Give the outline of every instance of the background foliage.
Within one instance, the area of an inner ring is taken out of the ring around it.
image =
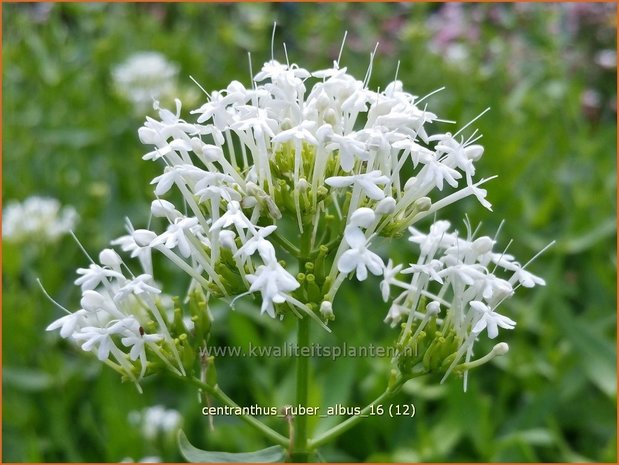
[[[616,47],[614,4],[397,5],[393,4],[3,4],[3,200],[22,199],[34,194],[50,195],[76,207],[82,218],[76,233],[93,253],[123,232],[123,217],[129,216],[136,225],[146,224],[151,195],[150,180],[160,168],[139,158],[144,151],[136,137],[144,115],[135,115],[127,102],[113,92],[110,75],[114,66],[136,51],[157,50],[180,66],[181,86],[191,88],[190,74],[208,90],[223,87],[233,78],[249,84],[246,51],[252,52],[254,68],[269,57],[272,22],[279,23],[275,43],[286,42],[290,59],[309,69],[326,68],[337,55],[345,29],[349,34],[342,61],[354,75],[363,76],[374,44],[380,42],[371,84],[374,88],[392,80],[399,60],[399,79],[418,96],[445,85],[446,89],[430,99],[430,107],[444,117],[464,123],[489,106],[493,110],[477,123],[487,150],[478,167],[481,176],[501,175],[487,187],[496,213],[491,215],[473,203],[462,203],[445,213],[459,226],[465,213],[488,234],[505,218],[502,241],[516,240],[510,250],[518,257],[529,257],[554,238],[558,244],[531,267],[547,279],[547,288],[521,292],[504,311],[519,322],[516,330],[504,336],[511,348],[509,355],[472,374],[467,394],[455,378],[440,386],[435,378],[412,381],[398,400],[416,403],[415,419],[370,418],[320,452],[330,461],[616,461],[616,125],[616,66],[599,52]],[[145,441],[128,419],[129,412],[157,403],[182,411],[186,434],[195,445],[209,450],[248,451],[270,445],[236,418],[216,418],[216,429],[210,432],[193,391],[171,379],[145,380],[143,396],[93,359],[86,357],[43,330],[58,314],[35,285],[36,276],[56,298],[74,308],[80,298],[72,284],[75,268],[87,263],[69,237],[50,247],[35,243],[3,248],[3,461],[111,461],[157,454],[168,462],[181,460],[172,436]],[[383,390],[389,371],[388,359],[313,360],[312,405],[363,405]],[[380,299],[377,280],[344,285],[335,306],[334,334],[317,336],[328,344],[390,344],[397,332],[382,323],[387,307]],[[283,405],[293,400],[292,359],[219,359],[219,383],[242,405]],[[260,317],[254,308],[240,306],[236,313],[216,308],[215,344],[280,344],[294,341],[290,326]],[[180,275],[164,275],[167,288],[182,290]],[[401,262],[412,258],[412,252],[399,247]],[[272,427],[285,432],[283,421],[273,418]],[[281,48],[276,46],[276,59],[285,60]]]

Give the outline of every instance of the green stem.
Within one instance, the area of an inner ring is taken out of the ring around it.
[[[266,437],[277,444],[284,447],[288,447],[290,440],[272,429],[253,416],[249,415],[239,415],[240,419],[244,421],[262,433]],[[189,382],[195,386],[205,391],[210,395],[231,408],[241,408],[238,404],[225,394],[217,385],[211,386],[195,378],[178,376],[174,375],[180,379]]]
[[[297,258],[299,258],[301,253],[299,249],[288,240],[282,236],[276,231],[269,236],[287,251],[292,255]]]
[[[360,414],[352,416],[315,438],[310,440],[307,447],[311,450],[321,446],[326,443],[331,441],[357,424],[370,412],[372,408],[389,400],[400,391],[402,387],[410,378],[404,378],[400,377],[393,385],[389,387],[379,396],[373,401],[361,410]],[[416,376],[420,376],[426,373],[421,373]]]
[[[297,407],[301,406],[306,407],[308,403],[309,360],[309,357],[301,355],[304,347],[309,347],[310,335],[310,322],[309,318],[298,319],[297,348],[300,354],[297,359],[296,399]],[[308,444],[307,415],[297,414],[294,420],[294,432],[292,440],[290,458],[292,462],[303,463],[309,461]]]

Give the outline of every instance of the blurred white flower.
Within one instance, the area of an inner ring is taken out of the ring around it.
[[[174,435],[181,426],[182,418],[179,412],[173,409],[168,409],[161,405],[157,405],[146,408],[141,411],[131,411],[128,418],[130,423],[140,428],[143,437],[148,440],[154,440],[160,435]]]
[[[125,61],[114,68],[112,72],[113,82],[117,92],[133,104],[137,112],[143,112],[153,105],[153,101],[165,98],[176,97],[177,85],[178,66],[170,61],[161,53],[149,51],[151,52],[139,52],[132,55]]]
[[[2,217],[2,232],[3,240],[14,243],[36,242],[47,243],[55,242],[62,236],[74,229],[78,218],[76,211],[70,206],[62,207],[58,200],[47,197],[32,196],[21,202],[9,201],[4,209]]]

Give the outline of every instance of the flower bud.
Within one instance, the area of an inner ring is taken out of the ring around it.
[[[492,353],[497,356],[501,356],[506,354],[509,350],[509,347],[507,343],[503,342],[502,342],[495,345],[492,350]]]
[[[95,312],[104,307],[105,299],[101,294],[93,290],[87,290],[83,292],[83,294],[80,303],[81,307],[85,310],[89,312]]]
[[[329,301],[323,301],[321,304],[320,308],[320,312],[324,319],[330,320],[334,319],[334,315],[332,307],[332,303]]]
[[[428,197],[419,197],[413,204],[413,206],[417,212],[422,212],[426,211],[430,209],[432,204],[431,199]]]
[[[230,230],[222,230],[219,234],[219,240],[222,247],[232,250],[236,250],[236,245],[235,241],[236,233]]]
[[[392,197],[388,196],[377,203],[375,210],[376,214],[382,215],[394,213],[396,206],[396,200]]]
[[[172,203],[166,200],[162,199],[155,199],[151,204],[151,213],[156,217],[164,217],[168,218],[173,219],[180,216],[180,214]]]
[[[365,228],[369,227],[373,223],[375,219],[375,214],[373,210],[369,208],[365,207],[361,207],[356,210],[351,216],[349,226],[353,226]]]
[[[404,191],[407,191],[413,187],[417,180],[417,178],[415,177],[410,177],[406,182],[404,186]]]
[[[122,260],[118,254],[113,250],[108,248],[102,250],[99,255],[99,260],[101,265],[109,267],[115,269],[121,266]]]
[[[490,237],[484,236],[473,241],[472,246],[473,250],[479,255],[485,254],[491,251],[494,244],[494,241]]]
[[[150,243],[158,236],[154,232],[144,229],[138,229],[140,230],[135,230],[132,236],[134,240],[139,247],[146,247],[150,245]]]
[[[221,148],[217,146],[213,145],[209,145],[205,144],[202,148],[202,152],[208,162],[213,162],[217,161],[223,157],[223,152]]]

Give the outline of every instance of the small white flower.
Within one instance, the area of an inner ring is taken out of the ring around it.
[[[94,289],[100,285],[105,283],[112,279],[116,280],[121,283],[125,281],[125,277],[117,271],[102,267],[96,264],[92,264],[87,268],[77,268],[77,274],[82,275],[74,281],[75,284],[81,286],[82,291]]]
[[[192,252],[192,246],[186,234],[191,234],[190,230],[199,223],[197,218],[189,218],[179,217],[173,223],[168,226],[167,230],[150,243],[150,247],[156,247],[162,245],[171,250],[177,247],[181,255],[186,258],[190,257]]]
[[[228,230],[221,230],[219,233],[219,241],[222,247],[226,248],[233,251],[236,251],[237,247],[235,242],[236,234],[234,231]]]
[[[421,250],[421,254],[425,256],[430,255],[440,247],[447,248],[456,240],[455,236],[447,232],[450,227],[450,223],[445,220],[440,220],[433,223],[428,234],[425,234],[412,227],[408,229],[411,233],[409,241],[419,244]]]
[[[258,251],[264,262],[275,260],[275,250],[272,244],[268,240],[264,239],[273,232],[278,226],[272,225],[261,228],[257,229],[256,233],[241,247],[238,250],[235,254],[235,256],[241,256],[248,258],[257,251]]]
[[[391,180],[377,169],[368,173],[346,176],[336,176],[330,177],[325,180],[326,184],[333,187],[340,188],[346,187],[354,184],[362,188],[366,195],[373,200],[382,200],[385,196],[384,190],[378,187],[380,185],[387,185]]]
[[[362,281],[366,279],[369,271],[376,276],[380,276],[383,272],[384,265],[382,259],[376,254],[367,248],[367,240],[363,232],[358,227],[347,227],[344,234],[345,240],[350,248],[343,253],[339,259],[338,264],[338,270],[343,273],[347,274],[356,269],[356,274],[357,280]]]
[[[489,339],[494,339],[498,334],[498,327],[506,329],[514,329],[516,322],[508,318],[493,311],[486,305],[482,302],[478,301],[471,301],[469,306],[481,314],[480,319],[475,324],[472,330],[473,333],[477,334],[481,333],[486,328]]]
[[[80,301],[80,306],[90,314],[95,315],[102,311],[105,314],[109,316],[123,317],[111,299],[98,292],[93,290],[85,290]]]
[[[157,52],[139,52],[132,55],[124,62],[116,66],[112,73],[114,85],[117,91],[134,105],[136,111],[144,111],[152,103],[153,99],[172,96],[175,92],[176,87],[175,83],[178,72],[178,67],[169,61],[161,54]]]
[[[56,320],[46,327],[46,331],[52,331],[60,328],[60,336],[65,339],[73,335],[76,331],[81,329],[84,326],[88,324],[88,312],[82,309],[64,316]]]
[[[390,287],[393,281],[402,268],[402,265],[393,266],[393,262],[392,259],[389,259],[387,264],[384,268],[383,273],[383,279],[380,284],[380,287],[383,300],[386,302],[388,301],[390,293]]]
[[[273,260],[259,267],[254,274],[247,275],[247,280],[251,285],[249,291],[250,293],[257,292],[261,292],[262,298],[261,313],[267,313],[270,317],[275,317],[274,303],[282,303],[286,301],[287,293],[291,292],[298,288],[300,285],[291,274],[286,271],[277,261]]]
[[[353,169],[356,158],[362,161],[367,161],[369,158],[369,153],[366,146],[366,143],[358,139],[355,132],[344,135],[340,135],[332,132],[328,137],[329,142],[326,146],[327,150],[331,151],[338,150],[341,168],[346,172],[349,172]]]
[[[531,288],[537,285],[545,286],[545,280],[529,272],[523,268],[519,268],[515,270],[515,271],[513,276],[509,279],[510,284],[514,284],[517,280],[523,287]]]
[[[157,405],[147,408],[140,412],[134,411],[130,412],[129,419],[132,423],[140,426],[142,434],[146,440],[156,440],[158,433],[167,434],[174,433],[181,427],[182,418],[179,412],[172,409],[168,409],[161,405]]]
[[[139,260],[144,272],[152,275],[152,253],[150,244],[158,236],[150,230],[138,229],[127,235],[123,236],[111,241],[111,245],[119,245],[124,252],[129,252],[132,258],[137,257]]]
[[[102,265],[114,270],[120,273],[120,267],[122,263],[122,259],[114,250],[105,248],[101,251],[99,255],[99,261]]]
[[[409,274],[422,273],[428,276],[433,280],[443,285],[443,280],[441,276],[440,272],[443,268],[443,263],[439,260],[433,259],[429,263],[423,264],[410,264],[408,268],[402,270],[402,274]]]
[[[2,238],[9,242],[25,242],[29,241],[44,242],[54,242],[75,228],[78,218],[76,211],[70,206],[62,207],[58,200],[46,197],[33,196],[28,198],[21,203],[14,201],[9,201],[2,214]]]
[[[122,287],[118,290],[113,300],[119,301],[127,298],[128,296],[133,295],[139,296],[143,294],[148,295],[160,294],[161,290],[148,283],[152,281],[152,276],[147,274],[142,274],[129,281]]]
[[[323,301],[320,306],[319,310],[323,318],[327,320],[332,319],[334,316],[332,303],[329,301]]]
[[[145,346],[150,344],[154,344],[164,339],[163,336],[159,334],[146,334],[139,324],[136,319],[134,326],[128,327],[121,339],[122,344],[126,347],[131,347],[129,354],[129,358],[133,361],[140,359],[141,367],[141,377],[143,377],[146,371],[147,365],[147,360]]]
[[[232,225],[235,225],[237,229],[241,230],[255,227],[243,212],[238,201],[232,201],[228,203],[227,210],[219,219],[212,224],[210,231],[221,230],[219,229],[227,228]]]
[[[122,332],[127,328],[131,326],[135,320],[132,316],[123,320],[116,321],[105,327],[96,327],[92,326],[82,328],[79,332],[74,334],[74,338],[79,341],[84,341],[81,346],[83,350],[88,352],[96,350],[97,357],[100,361],[104,361],[108,359],[111,351],[116,347],[112,337],[113,336]]]

